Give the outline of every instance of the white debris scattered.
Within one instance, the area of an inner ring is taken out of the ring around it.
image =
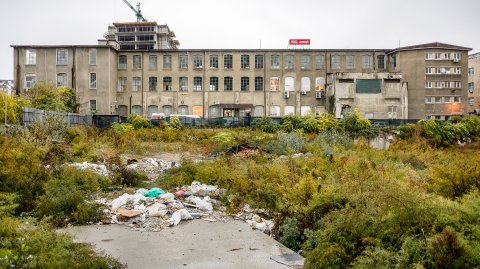
[[[101,164],[97,164],[85,162],[81,163],[76,163],[66,164],[68,165],[76,168],[82,170],[88,170],[93,171],[102,176],[108,177],[109,173],[107,168],[105,165]]]

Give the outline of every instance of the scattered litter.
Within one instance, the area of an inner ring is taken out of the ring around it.
[[[171,227],[179,224],[181,220],[189,220],[194,219],[186,209],[181,209],[177,211],[175,211],[172,215],[172,216],[168,221]]]
[[[295,253],[289,253],[291,254],[275,255],[269,258],[281,264],[287,265],[288,266],[292,266],[302,268],[304,265],[305,258],[300,255],[301,254]]]
[[[234,248],[227,251],[229,252],[241,250],[244,248]]]
[[[97,164],[85,162],[81,163],[77,163],[65,164],[74,167],[81,170],[86,170],[93,171],[102,176],[108,177],[109,174],[106,166],[102,164]]]

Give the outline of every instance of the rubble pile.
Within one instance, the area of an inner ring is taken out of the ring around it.
[[[108,177],[109,173],[107,168],[106,165],[102,164],[97,164],[85,162],[81,163],[75,163],[67,164],[70,166],[78,168],[76,169],[84,170],[88,170],[93,171],[102,176]]]
[[[256,214],[257,212],[251,209],[247,204],[240,213],[233,215],[227,214],[226,207],[222,206],[216,198],[225,195],[226,191],[216,186],[202,184],[196,181],[190,185],[180,188],[174,193],[166,192],[160,188],[144,189],[139,189],[133,194],[125,193],[109,202],[104,200],[98,201],[104,203],[111,208],[106,213],[110,214],[110,220],[105,223],[112,223],[126,225],[136,230],[145,231],[159,231],[169,226],[174,226],[179,224],[183,220],[201,219],[212,222],[221,221],[226,222],[234,219],[246,221],[253,229],[257,229],[265,233],[269,234],[273,226],[273,222],[265,219]]]
[[[177,167],[180,165],[173,161],[166,161],[161,159],[155,158],[145,158],[140,160],[130,159],[126,162],[128,163],[126,167],[133,170],[147,174],[149,179],[155,179],[164,171],[169,169],[173,167]]]

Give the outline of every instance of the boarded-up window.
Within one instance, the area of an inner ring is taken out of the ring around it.
[[[132,110],[131,114],[141,115],[142,113],[142,107],[139,105],[134,105],[133,107],[132,105]]]
[[[285,91],[294,91],[294,78],[292,77],[285,77]]]
[[[168,116],[172,114],[172,106],[168,105],[166,105],[162,107],[162,110],[166,117],[167,116]]]
[[[270,116],[273,117],[280,117],[280,106],[274,105],[273,104],[270,108]]]
[[[301,90],[304,91],[310,91],[311,87],[310,86],[310,78],[308,77],[302,77],[301,80]]]
[[[356,82],[356,93],[361,93],[376,94],[381,93],[381,80],[379,79],[357,79]]]
[[[148,116],[151,117],[153,113],[158,113],[158,106],[154,105],[149,105],[148,108]]]
[[[264,107],[260,105],[254,107],[254,111],[253,116],[258,117],[263,117],[264,115]]]
[[[312,113],[311,108],[310,106],[301,106],[301,116],[303,116],[308,115]]]
[[[188,106],[184,105],[180,105],[179,107],[178,105],[178,114],[183,115],[187,115],[189,114],[188,110]]]
[[[295,113],[295,107],[293,106],[285,106],[284,111],[284,115],[294,115]]]

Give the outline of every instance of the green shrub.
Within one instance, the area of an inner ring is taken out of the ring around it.
[[[256,118],[252,121],[251,125],[254,129],[259,130],[264,132],[273,133],[277,132],[279,130],[280,126],[278,123],[271,118],[269,117],[264,117],[260,118]]]
[[[102,186],[104,187],[108,186],[107,180],[101,176],[89,171],[83,171],[70,167],[63,167],[58,175],[53,179],[46,182],[44,187],[45,193],[38,198],[38,203],[35,209],[37,217],[51,217],[51,222],[56,226],[63,226],[70,222],[81,224],[98,221],[101,219],[102,215],[99,205],[95,203],[86,201],[94,194],[100,190]]]
[[[302,129],[303,122],[303,118],[299,115],[295,115],[291,114],[292,115],[287,115],[282,118],[282,120],[281,129],[285,132],[293,132],[293,131]]]
[[[170,127],[174,129],[180,130],[184,127],[180,120],[178,116],[171,116],[169,126]]]
[[[367,137],[371,137],[375,135],[373,131],[372,126],[369,120],[361,115],[359,111],[356,111],[351,113],[347,116],[343,118],[339,121],[339,124],[347,134],[354,138],[361,137],[359,136]]]
[[[130,114],[127,119],[127,122],[132,125],[134,129],[149,128],[153,127],[153,126],[148,118],[143,117],[139,115],[134,114]],[[129,127],[125,127],[123,128],[127,128]]]
[[[266,150],[267,150],[278,155],[285,155],[290,153],[294,153],[298,152],[303,148],[305,141],[302,133],[295,132],[287,133],[281,132],[277,132],[277,140],[271,141],[270,145],[266,146]]]
[[[121,133],[121,134],[130,132],[134,130],[136,128],[130,123],[120,123],[114,122],[113,124],[112,122],[111,128],[117,132]]]
[[[280,227],[280,242],[286,246],[296,251],[296,250],[300,249],[300,232],[298,228],[298,220],[295,218],[291,218],[287,217],[284,221],[282,225]]]

